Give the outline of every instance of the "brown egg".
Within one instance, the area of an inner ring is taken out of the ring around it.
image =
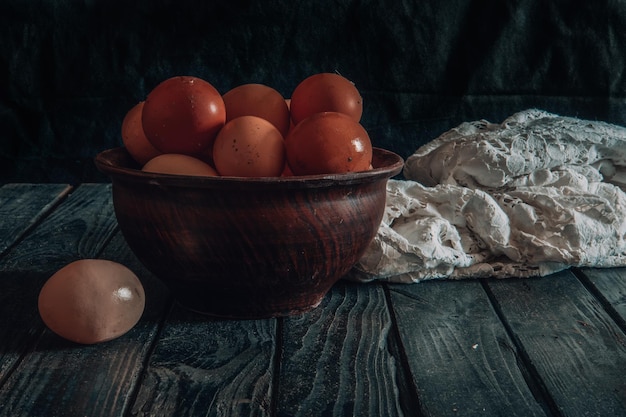
[[[232,89],[223,95],[223,98],[226,109],[226,122],[242,116],[256,116],[264,119],[270,122],[279,130],[283,137],[287,135],[290,124],[290,117],[288,105],[282,95],[276,90],[266,85],[250,83],[238,86]]]
[[[358,89],[351,81],[338,74],[332,73],[319,73],[310,76],[299,83],[294,90],[291,96],[290,109],[292,120],[296,126],[299,122],[316,113],[325,112],[337,112],[345,114],[351,117],[354,121],[359,122],[361,118],[363,110],[363,100]]]
[[[286,151],[288,164],[294,175],[333,174],[362,171],[370,169],[373,151],[370,138],[364,127],[349,116],[338,112],[322,112],[313,115],[305,119],[295,126],[286,139]]]
[[[264,177],[279,176],[284,168],[286,159],[284,139],[280,132],[267,120],[254,116],[242,116],[228,122],[217,135],[213,150],[213,158],[216,168],[220,175],[227,176],[252,177]]]
[[[99,259],[85,259],[70,263],[52,275],[42,288],[39,295],[38,306],[41,318],[51,331],[68,340],[83,344],[92,344],[107,341],[118,337],[129,331],[141,318],[145,305],[145,296],[143,286],[135,274],[126,267],[116,262]]]
[[[162,153],[153,146],[147,139],[143,130],[141,118],[144,102],[142,101],[131,108],[127,113],[122,123],[121,132],[123,142],[127,150],[135,160],[142,166],[151,159]]]
[[[141,170],[145,172],[150,172],[177,175],[206,176],[217,176],[218,174],[216,170],[205,162],[197,158],[181,154],[162,154],[149,161]]]
[[[222,97],[216,88],[205,80],[192,76],[175,76],[159,83],[148,95],[142,112],[142,125],[146,136],[153,146],[164,153],[176,153],[190,155],[199,155],[212,145],[217,133],[225,123],[225,109]]]

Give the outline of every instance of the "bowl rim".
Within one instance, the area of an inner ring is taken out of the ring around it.
[[[155,185],[170,186],[208,188],[219,186],[231,187],[237,185],[248,184],[256,186],[264,185],[273,186],[326,186],[330,184],[349,184],[366,182],[389,178],[399,174],[402,170],[404,165],[404,159],[394,152],[373,146],[373,165],[381,160],[384,165],[374,166],[371,170],[338,174],[299,175],[271,177],[206,176],[199,176],[181,175],[147,172],[141,171],[138,167],[126,166],[121,166],[115,163],[124,160],[133,163],[132,158],[124,146],[102,150],[94,157],[94,162],[98,170],[113,180],[122,180],[136,182],[148,182]]]

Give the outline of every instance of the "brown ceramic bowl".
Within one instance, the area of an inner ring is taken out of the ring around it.
[[[289,315],[309,310],[317,306],[334,283],[347,273],[359,259],[377,231],[385,209],[387,180],[402,170],[403,158],[386,150],[374,149],[373,170],[350,174],[261,178],[211,177],[180,176],[142,172],[123,147],[102,151],[95,159],[98,169],[111,178],[113,203],[120,229],[129,246],[143,264],[168,285],[180,304],[189,309],[214,316],[234,318],[257,318]]]

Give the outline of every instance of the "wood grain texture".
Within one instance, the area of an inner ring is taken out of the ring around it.
[[[586,279],[584,282],[589,282],[597,294],[605,303],[605,307],[626,333],[626,268],[596,269],[586,268],[581,271]]]
[[[120,338],[101,344],[86,346],[76,345],[65,341],[48,332],[44,334],[32,351],[26,354],[23,361],[7,380],[0,389],[0,416],[81,416],[101,416],[122,415],[132,397],[129,396],[137,382],[145,356],[155,332],[155,327],[142,323]]]
[[[77,187],[15,185],[0,187],[0,213],[15,218],[0,223],[0,233],[22,235],[0,255],[0,416],[179,416],[186,415],[231,416],[461,416],[611,416],[626,415],[626,333],[624,323],[626,280],[624,268],[567,271],[541,279],[426,282],[414,285],[358,284],[339,281],[318,308],[303,315],[280,319],[233,321],[211,319],[174,306],[168,289],[141,265],[117,230],[107,184],[93,184]],[[83,257],[99,257],[123,263],[136,272],[146,291],[146,310],[138,325],[119,339],[93,346],[81,346],[63,340],[44,328],[36,308],[38,292],[47,278],[64,264]],[[2,200],[3,194],[23,198],[19,206],[12,198]]]
[[[417,388],[423,416],[457,416],[461,415],[510,416],[545,416],[544,408],[534,396],[526,381],[524,370],[519,368],[519,355],[492,307],[486,294],[478,281],[432,281],[414,285],[390,285],[390,297],[409,367]]]
[[[73,260],[84,258],[94,257],[98,254],[112,234],[117,225],[111,199],[110,185],[104,184],[89,184],[80,186],[71,193],[63,203],[17,246],[7,253],[0,263],[0,270],[21,270],[51,273]]]
[[[151,358],[132,410],[133,416],[271,416],[274,363],[276,352],[275,348],[276,324],[275,319],[238,321],[216,320],[183,309],[177,305],[166,322],[155,350]]]
[[[543,278],[518,280],[489,281],[488,286],[497,301],[497,305],[513,333],[518,345],[522,346],[529,361],[547,390],[554,404],[554,412],[569,416],[609,416],[626,415],[626,336],[606,312],[601,302],[590,293],[569,270]]]
[[[62,184],[6,184],[0,188],[0,255],[19,239],[51,210],[53,206],[68,194],[72,188],[68,185]]]
[[[83,256],[96,256],[114,227],[115,222],[110,201],[110,190],[107,185],[80,187],[64,201],[22,241],[10,249],[0,261],[0,383],[6,377],[25,349],[32,345],[43,328],[37,309],[37,297],[43,283],[59,268],[69,262]],[[23,203],[27,207],[33,198],[36,206],[41,206],[38,193],[33,191]]]
[[[166,288],[142,267],[128,248],[121,235],[117,234],[106,248],[101,257],[122,263],[136,272],[146,290],[147,305],[143,316],[139,323],[126,334],[112,341],[90,346],[84,346],[65,341],[47,330],[42,334],[34,347],[24,354],[23,360],[0,389],[0,416],[30,415],[35,416],[57,415],[62,416],[113,416],[122,415],[130,405],[131,394],[136,388],[145,360],[157,335],[161,319],[171,305],[171,298]]]
[[[282,355],[277,412],[278,416],[397,416],[405,414],[401,407],[402,381],[398,381],[396,359],[389,353],[389,332],[392,327],[382,286],[350,283],[339,281],[317,309],[305,314],[284,319],[283,334],[284,346]]]
[[[58,393],[61,404],[72,404],[70,397],[64,397],[64,382],[81,385],[83,381],[68,382],[52,376],[72,363],[67,358],[75,358],[76,353],[72,346],[46,331],[37,311],[37,298],[42,285],[58,268],[80,257],[96,257],[114,229],[115,221],[110,203],[110,190],[107,185],[81,186],[61,204],[31,233],[17,245],[10,249],[0,263],[0,415],[47,415],[32,410],[39,405],[51,408],[48,389]],[[85,366],[90,366],[88,362],[77,361],[74,369],[70,368],[65,374],[68,379],[76,376],[75,370]],[[71,410],[66,413],[63,415],[71,415]]]

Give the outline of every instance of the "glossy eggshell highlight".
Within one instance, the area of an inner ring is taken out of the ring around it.
[[[163,154],[154,158],[144,165],[142,169],[145,172],[160,173],[164,174],[179,175],[204,176],[214,176],[218,175],[215,169],[207,163],[197,158],[181,154]]]
[[[291,130],[286,140],[287,161],[294,175],[335,174],[370,170],[372,162],[372,145],[367,131],[357,122],[345,114],[334,112],[316,113],[302,121]]]
[[[142,125],[146,136],[153,146],[164,153],[177,153],[191,155],[199,155],[212,145],[217,133],[225,123],[226,114],[223,100],[221,94],[208,82],[196,77],[188,76],[176,76],[162,82],[153,89],[146,98],[142,114]]]
[[[310,76],[306,78],[297,85],[291,96],[290,110],[292,122],[296,125],[303,120],[316,113],[325,112],[339,112],[347,115],[357,122],[359,122],[361,118],[363,110],[363,101],[359,91],[351,81],[340,75],[333,73],[318,73]]]
[[[242,116],[228,122],[218,134],[213,149],[213,159],[216,168],[220,175],[226,176],[249,177],[262,177],[279,176],[285,167],[285,146],[283,137],[276,127],[266,120],[255,116]]]
[[[285,136],[288,132],[290,124],[290,114],[288,106],[284,98],[277,90],[265,85],[251,83],[253,84],[243,84],[232,89],[223,95],[223,99],[226,107],[226,122],[242,116],[248,116],[248,115],[260,117],[270,122]]]
[[[142,124],[142,114],[144,103],[142,100],[134,106],[128,111],[123,120],[121,130],[122,140],[129,153],[140,165],[143,165],[151,159],[162,153],[152,145],[145,135]]]
[[[92,344],[106,341],[119,337],[132,329],[142,316],[145,305],[145,296],[143,286],[135,274],[123,265],[112,261],[97,259],[85,259],[70,263],[51,276],[40,291],[38,305],[40,316],[49,329],[65,339],[82,344]]]

